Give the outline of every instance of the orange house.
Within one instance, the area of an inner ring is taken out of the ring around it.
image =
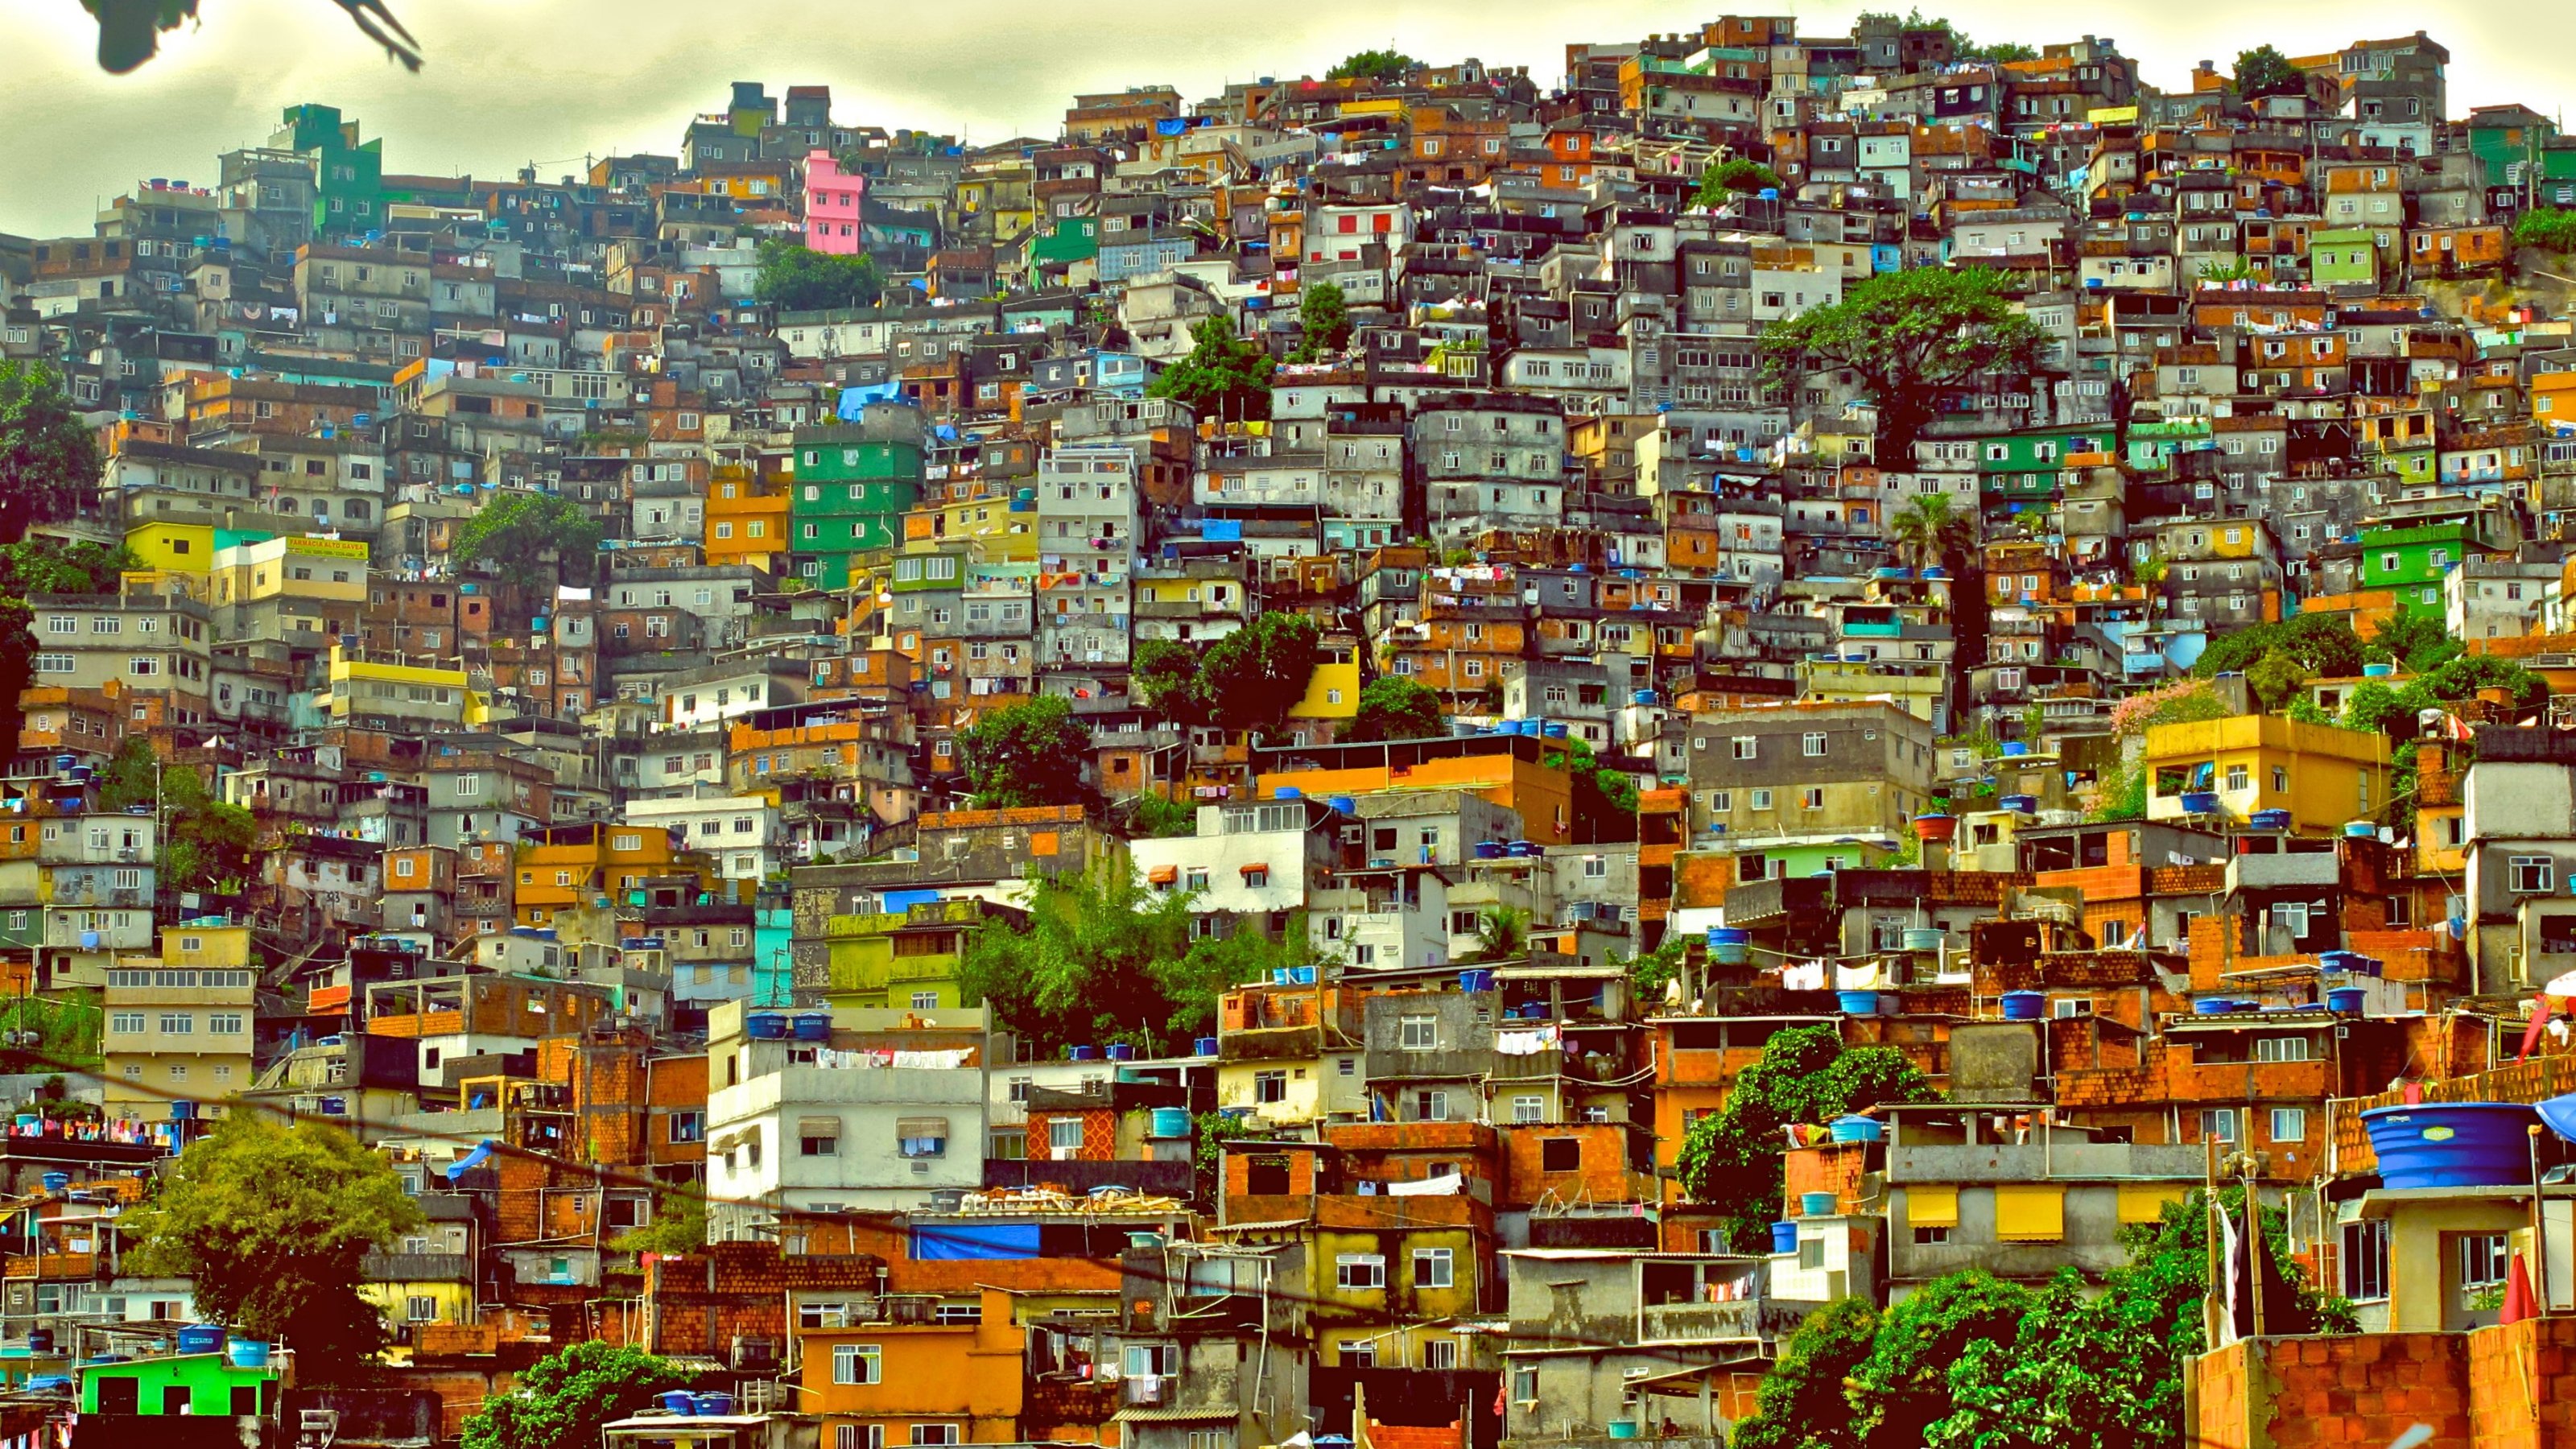
[[[545,927],[567,911],[597,907],[601,901],[641,885],[646,878],[692,872],[705,875],[696,864],[684,861],[667,830],[604,823],[552,828],[519,851],[516,861],[515,916],[519,925]]]
[[[824,1444],[1017,1443],[1022,1406],[1025,1333],[1014,1321],[1012,1296],[1004,1290],[985,1288],[979,1322],[900,1321],[863,1327],[800,1329],[805,1391],[797,1407],[823,1416]]]
[[[765,482],[748,469],[729,465],[717,468],[709,488],[705,518],[704,549],[709,566],[746,563],[776,576],[778,561],[790,550],[789,495],[785,487]]]
[[[1493,736],[1470,739],[1397,741],[1383,744],[1316,746],[1299,752],[1317,767],[1263,772],[1256,781],[1258,798],[1275,798],[1283,785],[1315,798],[1393,790],[1463,789],[1520,814],[1527,839],[1548,844],[1572,843],[1572,794],[1570,773],[1561,766],[1550,767],[1543,740],[1530,737]]]

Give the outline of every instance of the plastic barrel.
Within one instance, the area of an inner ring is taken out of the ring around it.
[[[1543,737],[1550,739],[1560,739],[1567,738],[1570,732],[1570,725],[1553,721],[1544,723],[1543,730]]]
[[[756,1012],[745,1016],[745,1034],[755,1040],[781,1040],[787,1038],[789,1026],[788,1018],[784,1013]]]
[[[1091,1061],[1100,1059],[1098,1046],[1088,1044],[1067,1046],[1068,1059],[1076,1061]]]
[[[1779,1221],[1771,1224],[1772,1251],[1777,1254],[1791,1254],[1797,1251],[1798,1228],[1795,1221]]]
[[[1838,1205],[1837,1195],[1831,1192],[1808,1192],[1800,1195],[1801,1216],[1816,1217],[1833,1215]]]
[[[1296,985],[1315,984],[1318,978],[1318,968],[1311,965],[1305,965],[1292,968],[1292,980]]]
[[[800,1042],[819,1043],[829,1041],[831,1029],[831,1019],[828,1013],[816,1012],[796,1013],[791,1019],[793,1039]]]
[[[2008,991],[2002,995],[2002,1009],[2004,1020],[2040,1020],[2045,1014],[2047,999],[2045,993],[2034,991]]]
[[[1157,1107],[1152,1109],[1151,1134],[1158,1138],[1180,1138],[1189,1136],[1191,1131],[1191,1116],[1186,1107]]]
[[[2395,1106],[2366,1111],[2361,1116],[2372,1143],[2383,1185],[2391,1189],[2512,1185],[2525,1182],[2530,1172],[2527,1129],[2540,1119],[2529,1105],[2501,1103],[2455,1103]]]
[[[223,1348],[226,1332],[222,1327],[213,1325],[190,1325],[181,1327],[176,1336],[177,1353],[186,1354],[203,1354],[217,1352]]]
[[[1219,1050],[1219,1037],[1200,1037],[1193,1040],[1193,1056],[1216,1056]]]
[[[1878,1142],[1884,1140],[1884,1126],[1879,1120],[1865,1116],[1849,1115],[1834,1120],[1830,1125],[1832,1140],[1839,1142]]]
[[[1485,840],[1474,843],[1473,852],[1476,859],[1483,860],[1501,859],[1505,852],[1505,844],[1499,841]]]
[[[1125,1043],[1111,1043],[1105,1049],[1106,1059],[1115,1062],[1132,1061],[1135,1056],[1135,1050],[1132,1045]]]
[[[70,1187],[71,1178],[67,1172],[45,1172],[41,1177],[42,1188],[48,1193],[62,1193]]]
[[[1718,963],[1733,965],[1744,964],[1749,958],[1750,932],[1739,928],[1713,927],[1708,930],[1706,944],[1710,957]]]
[[[1847,1015],[1858,1016],[1876,1015],[1877,1006],[1877,992],[1869,990],[1846,990],[1837,992],[1839,1010]]]
[[[735,1401],[732,1395],[724,1393],[702,1393],[695,1396],[694,1408],[698,1415],[707,1416],[729,1415],[734,1411]]]
[[[53,1330],[48,1328],[30,1328],[27,1337],[28,1348],[31,1354],[45,1355],[53,1353],[55,1346],[55,1335]]]
[[[676,1415],[692,1415],[695,1411],[694,1395],[687,1391],[675,1391],[664,1392],[659,1395],[660,1403],[665,1410]]]
[[[2338,988],[2326,992],[2326,1001],[2329,1009],[2339,1014],[2358,1015],[2364,1011],[2368,992],[2362,988]]]

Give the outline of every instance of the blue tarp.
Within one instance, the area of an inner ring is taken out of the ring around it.
[[[1201,539],[1207,542],[1237,542],[1242,540],[1242,525],[1240,520],[1207,519],[1201,525]]]
[[[448,1165],[444,1170],[445,1174],[453,1182],[460,1180],[465,1173],[481,1165],[496,1152],[496,1143],[487,1139],[482,1142],[468,1155]]]
[[[889,914],[907,911],[913,905],[940,900],[940,892],[935,889],[903,890],[885,892],[882,898],[882,910]]]
[[[1157,134],[1164,136],[1179,136],[1185,134],[1191,126],[1186,118],[1159,118],[1156,122]]]
[[[842,388],[836,411],[841,420],[855,422],[861,420],[862,410],[868,404],[900,400],[900,383],[891,381],[883,384]]]
[[[1039,1254],[1040,1228],[1037,1224],[941,1224],[934,1226],[914,1226],[911,1236],[911,1257],[916,1261],[946,1261],[1036,1258]]]

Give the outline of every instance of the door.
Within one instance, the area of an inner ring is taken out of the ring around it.
[[[192,1389],[183,1385],[168,1385],[162,1389],[161,1413],[166,1416],[187,1415],[190,1411]]]
[[[140,1380],[132,1377],[112,1377],[99,1379],[97,1399],[100,1414],[134,1415],[140,1412]]]

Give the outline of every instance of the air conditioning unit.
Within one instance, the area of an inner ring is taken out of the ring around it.
[[[1050,1149],[1050,1160],[1057,1161],[1073,1161],[1078,1159],[1079,1148],[1073,1147],[1055,1146]]]

